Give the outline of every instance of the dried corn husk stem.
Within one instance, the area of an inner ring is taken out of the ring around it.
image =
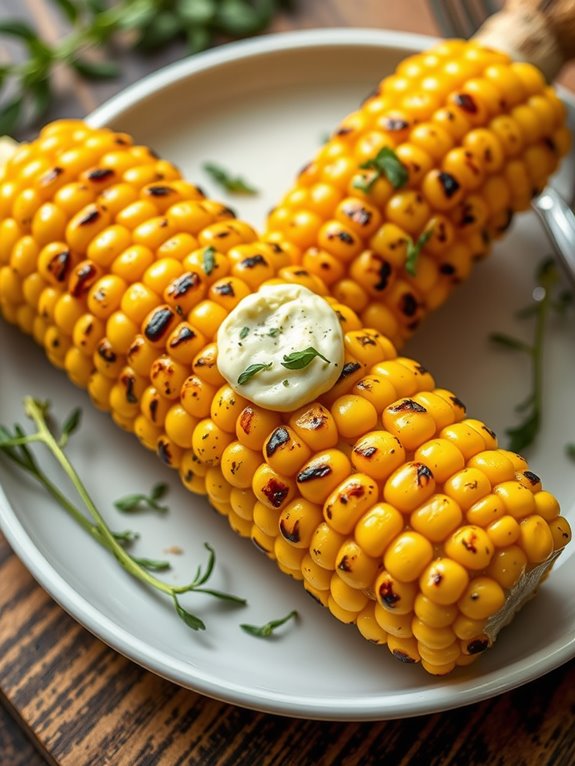
[[[550,82],[555,79],[564,63],[575,56],[575,0],[507,0],[503,10],[491,16],[477,32],[475,38],[487,46],[505,52],[515,59],[529,62],[539,68]]]

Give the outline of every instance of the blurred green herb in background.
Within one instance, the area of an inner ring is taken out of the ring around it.
[[[70,31],[55,43],[43,39],[35,28],[24,21],[14,20],[0,21],[0,44],[9,39],[23,45],[24,59],[13,62],[0,59],[0,135],[13,134],[28,121],[41,118],[53,101],[53,76],[57,67],[68,67],[84,78],[96,79],[113,78],[120,74],[120,67],[108,57],[101,56],[101,48],[121,39],[125,49],[146,52],[154,51],[178,40],[186,40],[188,53],[196,53],[219,41],[256,35],[266,29],[277,13],[292,8],[292,0],[119,0],[113,3],[102,0],[51,0],[70,24]],[[94,49],[100,49],[100,55],[93,56]]]

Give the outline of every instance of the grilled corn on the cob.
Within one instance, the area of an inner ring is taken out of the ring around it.
[[[300,173],[295,184],[269,216],[266,236],[280,243],[290,242],[304,268],[321,277],[337,300],[355,309],[364,325],[376,328],[400,347],[423,317],[443,302],[454,285],[468,277],[474,262],[488,254],[492,240],[501,236],[510,225],[514,212],[528,208],[532,196],[541,190],[570,145],[564,106],[534,65],[511,61],[507,55],[482,46],[478,41],[446,41],[403,61],[392,76],[386,78],[358,110],[347,116],[313,160]]]
[[[461,401],[451,392],[436,388],[431,374],[413,360],[398,356],[391,342],[376,329],[365,329],[355,312],[329,295],[325,298],[341,322],[344,346],[342,371],[331,390],[293,412],[281,413],[259,407],[223,379],[218,365],[216,335],[223,320],[260,286],[294,283],[324,295],[324,283],[290,263],[282,245],[259,242],[253,229],[224,206],[206,198],[170,164],[122,134],[68,120],[45,127],[37,141],[16,149],[0,185],[0,305],[3,316],[44,345],[50,362],[65,369],[73,382],[87,389],[94,403],[177,471],[188,489],[205,495],[238,533],[249,538],[343,622],[355,624],[366,639],[386,645],[401,661],[420,662],[429,673],[443,674],[473,661],[490,643],[523,589],[538,582],[571,535],[556,501],[521,457],[498,448],[494,435],[483,423],[467,417]]]

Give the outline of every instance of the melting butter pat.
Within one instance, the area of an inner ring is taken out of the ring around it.
[[[291,284],[264,285],[258,291],[242,299],[220,326],[217,337],[218,352],[217,363],[219,371],[233,389],[256,405],[281,412],[288,412],[314,400],[333,386],[341,374],[344,358],[344,337],[339,320],[335,312],[325,300],[305,287]],[[300,368],[290,369],[283,364],[295,359]],[[319,355],[311,353],[301,354],[311,348]]]

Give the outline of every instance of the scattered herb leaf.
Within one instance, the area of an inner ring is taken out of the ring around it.
[[[264,370],[270,369],[273,363],[271,362],[266,364],[264,363],[256,363],[248,366],[239,376],[237,380],[238,384],[242,385],[249,381],[253,376]]]
[[[211,247],[205,248],[202,256],[203,264],[203,268],[206,275],[209,276],[211,275],[215,267],[215,248]]]
[[[258,194],[258,190],[252,186],[240,176],[233,176],[226,170],[220,166],[213,163],[204,163],[203,168],[211,177],[219,185],[228,192],[233,194],[254,195]]]
[[[250,328],[248,326],[244,326],[241,330],[239,334],[240,339],[245,339],[249,333],[250,332]]]
[[[415,276],[417,263],[420,253],[433,234],[433,229],[426,229],[414,243],[412,239],[408,239],[405,267],[406,270],[410,275]]]
[[[314,358],[318,357],[327,363],[331,364],[330,360],[329,360],[313,347],[310,346],[301,351],[296,351],[283,356],[282,366],[290,370],[303,369],[307,367],[312,362]]]
[[[267,334],[271,337],[274,338],[278,336],[281,332],[281,328],[271,328]]]
[[[275,629],[282,626],[291,619],[298,619],[298,611],[294,610],[282,618],[272,620],[261,626],[259,626],[248,624],[241,624],[240,626],[244,632],[256,637],[263,638],[267,638],[271,637]]]
[[[164,513],[168,511],[168,506],[160,504],[158,501],[162,499],[166,494],[168,490],[168,485],[164,483],[157,483],[152,488],[149,494],[136,493],[127,495],[115,501],[114,506],[119,510],[123,512],[136,512],[149,509]]]
[[[384,177],[388,180],[394,189],[399,189],[407,184],[409,177],[408,171],[406,167],[400,160],[394,150],[389,147],[383,147],[374,157],[360,164],[359,168],[374,171],[367,177],[362,177],[354,179],[353,186],[364,192],[368,193],[379,178]]]

